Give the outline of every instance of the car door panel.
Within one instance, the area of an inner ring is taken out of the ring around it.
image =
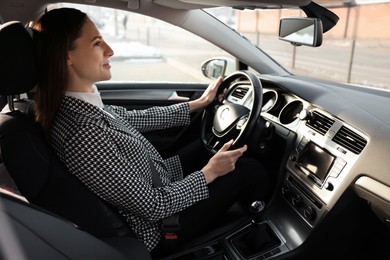
[[[119,82],[101,82],[97,84],[100,93],[104,103],[107,104],[122,106],[128,110],[139,109],[145,109],[154,106],[165,106],[196,99],[201,96],[204,91],[207,87],[209,83],[181,83],[163,82],[159,83],[153,82]],[[167,156],[184,145],[199,137],[200,131],[199,127],[201,118],[201,112],[191,114],[191,123],[189,126],[172,128],[168,129],[144,133],[145,137],[158,149],[163,156]]]

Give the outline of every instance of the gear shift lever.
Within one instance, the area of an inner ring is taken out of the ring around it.
[[[258,224],[259,224],[264,221],[264,213],[265,205],[264,201],[254,201],[251,205],[249,210],[251,214],[253,223]]]
[[[249,210],[252,218],[252,223],[242,230],[233,236],[232,243],[240,254],[245,258],[252,258],[257,257],[271,249],[278,246],[282,243],[269,224],[264,220],[265,205],[265,201],[254,201],[250,206]],[[259,257],[258,259],[263,259]]]

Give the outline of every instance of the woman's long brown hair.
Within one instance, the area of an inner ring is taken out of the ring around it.
[[[35,102],[34,108],[35,116],[35,120],[41,125],[47,137],[54,119],[63,99],[68,78],[67,65],[68,51],[75,49],[75,41],[81,34],[81,30],[88,16],[79,10],[71,8],[60,8],[46,12],[34,26],[35,31],[34,36],[37,51],[38,63],[38,82],[34,100]]]

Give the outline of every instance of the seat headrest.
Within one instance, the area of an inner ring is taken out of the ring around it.
[[[28,31],[31,29],[25,27],[24,25],[17,21],[11,21],[0,25],[0,55],[1,59],[0,66],[0,95],[16,95],[29,92],[37,84],[37,62],[32,34]]]

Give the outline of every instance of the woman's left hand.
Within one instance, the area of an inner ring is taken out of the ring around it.
[[[190,112],[193,112],[197,110],[200,110],[206,107],[215,100],[217,91],[223,80],[223,76],[221,76],[214,82],[209,84],[208,88],[205,90],[201,97],[195,100],[189,102],[190,110]]]

